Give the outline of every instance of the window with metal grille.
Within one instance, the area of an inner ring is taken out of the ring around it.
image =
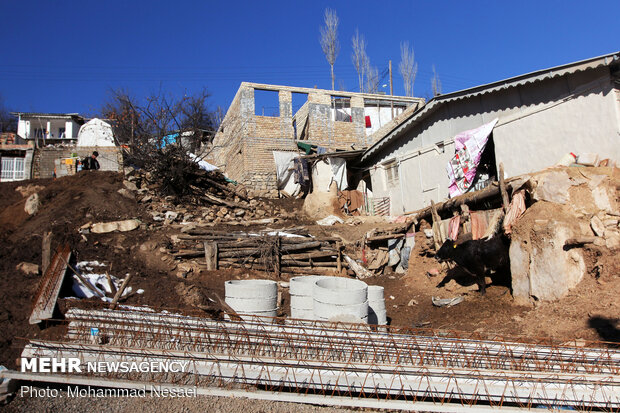
[[[0,180],[4,182],[11,181],[23,180],[25,178],[24,167],[25,165],[24,158],[20,157],[2,157],[1,169],[0,174]]]

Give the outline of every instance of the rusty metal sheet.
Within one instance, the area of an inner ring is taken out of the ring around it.
[[[56,253],[53,257],[45,273],[41,279],[34,301],[33,309],[29,319],[29,324],[36,324],[44,320],[52,318],[53,313],[61,286],[63,282],[71,255],[71,251],[69,245],[65,243]]]

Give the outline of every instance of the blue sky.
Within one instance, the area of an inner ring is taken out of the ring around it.
[[[391,58],[394,72],[394,94],[404,94],[402,79],[397,71],[401,41],[409,41],[414,47],[419,69],[414,88],[415,96],[428,97],[431,89],[432,65],[436,67],[445,93],[620,50],[620,1],[361,1],[168,1],[5,1],[0,2],[2,56],[0,60],[0,95],[9,109],[19,111],[96,113],[106,99],[111,88],[123,88],[139,98],[161,89],[174,94],[191,93],[206,86],[211,93],[210,106],[227,108],[242,81],[325,88],[331,88],[329,67],[319,45],[319,29],[326,6],[335,9],[340,19],[339,34],[341,49],[335,65],[336,87],[358,91],[357,75],[351,61],[351,38],[357,27],[366,39],[371,63],[384,73]],[[386,75],[382,84],[389,83]]]

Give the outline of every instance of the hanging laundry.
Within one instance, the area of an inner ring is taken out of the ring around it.
[[[474,129],[462,132],[455,136],[454,140],[455,146],[455,156],[451,159],[446,168],[450,181],[449,191],[451,198],[463,194],[469,190],[474,180],[480,159],[485,148],[489,137],[498,119]]]
[[[470,211],[470,219],[471,225],[472,239],[475,240],[479,239],[483,237],[487,230],[487,223],[483,213],[479,213],[481,212]]]
[[[448,226],[448,234],[447,238],[451,239],[452,240],[456,240],[458,236],[460,224],[460,215],[454,215],[450,220]]]

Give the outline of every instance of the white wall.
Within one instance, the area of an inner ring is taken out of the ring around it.
[[[30,121],[19,118],[18,123],[17,134],[24,139],[28,138],[30,134]]]
[[[445,166],[454,155],[453,137],[460,132],[478,127],[498,117],[499,121],[493,132],[497,162],[503,162],[507,177],[543,169],[554,164],[567,152],[597,152],[602,157],[620,160],[620,118],[616,92],[610,77],[608,66],[486,94],[444,103],[374,157],[372,163],[379,165],[390,159],[401,159],[401,176],[404,186],[402,201],[399,188],[384,189],[380,175],[386,173],[380,168],[370,170],[375,197],[391,196],[392,214],[412,211],[428,206],[431,199],[437,202],[448,198],[448,179]],[[445,143],[445,149],[440,148]]]
[[[368,106],[364,106],[364,116],[369,116],[371,121],[371,127],[365,128],[367,137],[371,135],[380,128],[392,120],[392,108],[389,106],[382,106],[378,107]],[[405,108],[399,107],[394,107],[394,118],[401,114]]]

